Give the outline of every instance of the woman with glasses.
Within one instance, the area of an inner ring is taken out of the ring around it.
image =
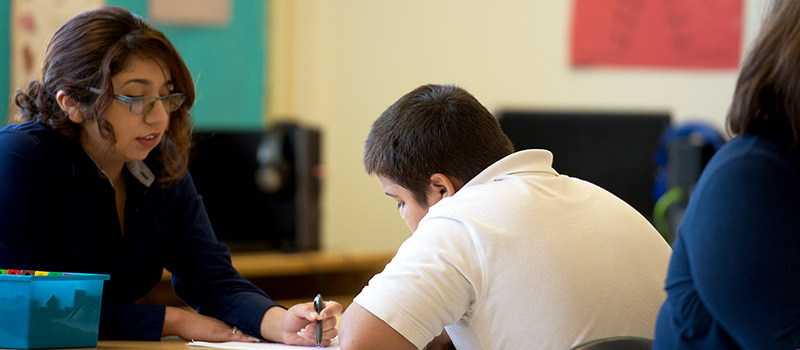
[[[24,90],[17,90],[14,101],[19,110],[15,122],[0,130],[0,266],[9,268],[109,274],[111,279],[104,286],[99,335],[101,339],[159,339],[173,334],[185,339],[216,341],[254,341],[261,338],[291,344],[315,345],[317,318],[312,303],[296,305],[286,310],[236,272],[231,263],[228,248],[217,242],[202,202],[187,171],[193,124],[188,114],[195,97],[191,76],[183,60],[165,36],[142,19],[119,7],[105,7],[75,16],[56,32],[47,47],[41,81],[31,81]],[[161,278],[164,267],[172,273],[175,293],[198,313],[179,308],[137,303]],[[343,307],[330,301],[321,313],[325,345],[337,334],[335,317]]]

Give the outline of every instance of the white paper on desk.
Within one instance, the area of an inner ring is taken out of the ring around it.
[[[278,350],[283,349],[287,350],[308,349],[315,349],[338,350],[339,348],[338,343],[335,338],[331,346],[327,347],[319,348],[315,346],[300,346],[263,342],[256,343],[250,342],[213,342],[193,341],[186,344],[192,346],[212,348],[223,349],[255,350]]]

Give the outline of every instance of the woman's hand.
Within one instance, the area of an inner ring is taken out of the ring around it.
[[[322,346],[330,345],[331,340],[339,334],[336,328],[336,315],[342,312],[342,306],[336,301],[327,301],[319,315],[315,312],[312,302],[297,304],[286,310],[276,307],[271,308],[265,313],[261,327],[264,338],[292,345],[305,345],[312,346],[316,345],[316,329],[318,319],[322,321],[323,335]]]
[[[186,340],[196,340],[218,342],[230,341],[251,342],[256,342],[260,340],[252,336],[245,334],[239,330],[232,327],[217,319],[199,314],[193,311],[180,308],[167,306],[162,334],[162,336],[177,336]]]

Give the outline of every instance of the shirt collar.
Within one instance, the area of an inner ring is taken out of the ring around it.
[[[126,163],[126,166],[132,175],[141,183],[146,187],[150,187],[156,178],[150,168],[146,165],[144,161],[131,161]]]
[[[464,187],[477,185],[494,181],[503,176],[512,174],[523,173],[540,173],[545,176],[558,176],[559,174],[553,169],[552,164],[553,156],[550,151],[542,149],[533,149],[529,150],[524,150],[513,153],[492,164],[468,182]]]

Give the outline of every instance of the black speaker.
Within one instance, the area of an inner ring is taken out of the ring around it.
[[[218,240],[228,245],[231,251],[267,251],[271,250],[287,252],[319,250],[320,195],[322,172],[320,149],[321,134],[317,129],[293,123],[280,123],[267,130],[225,131],[203,131],[195,134],[195,147],[189,171],[201,196]]]

